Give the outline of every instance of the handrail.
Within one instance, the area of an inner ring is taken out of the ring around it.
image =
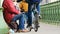
[[[54,22],[52,21],[59,22],[60,22],[60,1],[56,1],[58,2],[49,3],[44,5],[41,5],[41,10],[40,14],[42,15],[42,19],[45,20],[52,22],[50,21]]]
[[[43,5],[41,5],[41,8],[46,7],[57,5],[60,5],[60,1],[55,1],[57,2],[50,3]]]

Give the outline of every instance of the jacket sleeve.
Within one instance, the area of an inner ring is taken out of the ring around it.
[[[13,3],[12,0],[7,0],[6,4],[7,2],[7,7],[10,13],[12,13],[19,14],[18,10],[15,8]]]

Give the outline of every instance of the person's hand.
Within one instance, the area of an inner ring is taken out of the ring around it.
[[[18,14],[21,14],[21,12],[20,10]]]

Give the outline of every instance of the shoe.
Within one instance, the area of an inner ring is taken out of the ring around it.
[[[29,32],[29,30],[25,29],[21,30],[18,30],[18,32]]]
[[[41,15],[39,15],[39,19],[42,19]]]
[[[40,27],[38,24],[38,29]]]
[[[17,31],[17,29],[14,29],[15,34]]]
[[[14,34],[14,30],[10,29],[8,32],[8,34]]]
[[[28,25],[27,26],[26,28],[30,28],[33,29],[33,27]]]
[[[27,28],[29,31],[29,32],[33,29],[35,29],[31,26],[27,26],[29,27]]]

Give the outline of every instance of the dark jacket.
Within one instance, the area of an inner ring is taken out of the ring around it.
[[[26,0],[26,2],[31,3],[35,3],[36,2],[40,3],[42,0]]]

